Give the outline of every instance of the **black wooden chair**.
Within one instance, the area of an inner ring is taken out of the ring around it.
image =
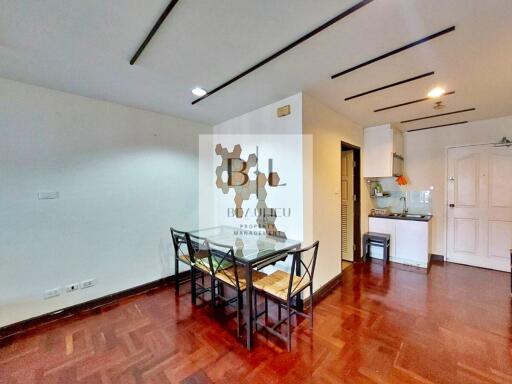
[[[171,227],[170,230],[173,243],[174,250],[175,256],[174,260],[175,262],[175,294],[179,295],[180,284],[184,283],[189,281],[189,278],[184,279],[180,279],[179,268],[180,262],[185,264],[189,267],[191,267],[191,261],[187,244],[186,239],[185,232],[177,230]]]
[[[309,247],[289,252],[288,255],[292,257],[291,272],[277,271],[265,277],[254,282],[255,293],[254,297],[255,303],[255,326],[258,331],[258,325],[271,334],[287,342],[288,351],[291,351],[291,316],[298,315],[309,319],[311,328],[313,325],[313,280],[318,250],[319,242],[317,241]],[[302,312],[301,308],[293,305],[293,301],[299,297],[300,293],[307,289],[309,287],[310,297],[310,305],[309,314]],[[268,322],[268,297],[274,300],[278,306],[278,321],[269,327]],[[262,313],[257,313],[257,301],[258,295],[263,295],[265,302],[265,309]],[[286,322],[287,329],[286,336],[280,332],[280,326]],[[303,256],[307,254],[311,256],[308,263],[303,260]],[[286,309],[286,318],[281,318],[281,309]],[[261,315],[265,315],[265,322],[262,323],[257,320]],[[301,276],[296,276],[297,271],[301,271]]]

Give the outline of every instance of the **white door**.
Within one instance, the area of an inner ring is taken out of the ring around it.
[[[353,261],[354,257],[354,155],[353,151],[342,151],[341,172],[341,184],[342,216],[341,220],[342,226],[342,260]]]
[[[448,202],[447,227],[447,261],[510,272],[510,250],[512,246],[512,148],[489,146],[456,147],[448,149],[448,175],[447,190]]]

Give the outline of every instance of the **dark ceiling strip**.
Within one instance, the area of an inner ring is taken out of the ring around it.
[[[410,78],[397,82],[387,85],[374,89],[361,93],[348,97],[344,99],[346,101],[366,95],[382,90],[389,88],[406,83],[413,81],[429,76],[434,75],[434,71],[427,73]]]
[[[159,28],[166,18],[170,13],[179,0],[172,0],[169,4],[158,19],[153,27],[145,39],[131,59],[130,61],[130,65],[133,65],[142,52],[155,34]]]
[[[254,71],[264,65],[280,56],[298,45],[314,36],[329,27],[333,24],[348,16],[364,6],[375,0],[363,0],[328,21],[310,32],[301,37],[275,53],[259,62],[243,72],[220,85],[210,91],[203,96],[193,101],[193,105],[217,92]]]
[[[456,125],[465,124],[469,122],[467,121],[459,121],[461,122],[456,122],[449,124],[445,124],[432,126],[421,128],[408,130],[407,132],[411,132],[420,131],[424,130],[437,128],[449,126]]]
[[[437,114],[423,117],[407,120],[402,121],[399,123],[407,123],[421,120],[438,117],[443,116],[451,115],[454,114],[467,112],[476,110],[476,108],[469,108],[467,109],[454,111],[452,112]]]
[[[374,110],[374,112],[378,112],[386,110],[400,107],[412,104],[429,100],[435,100],[432,98],[427,97],[425,98],[419,99],[395,105]],[[451,92],[447,92],[440,96],[440,97],[448,95],[451,95],[455,93],[455,91],[449,91]]]
[[[396,49],[391,51],[372,59],[350,68],[335,74],[330,77],[333,79],[346,74],[355,70],[381,60],[396,54],[413,47],[421,44],[455,30],[455,25],[438,32],[418,40]]]

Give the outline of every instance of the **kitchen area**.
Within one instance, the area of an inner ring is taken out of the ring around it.
[[[431,249],[432,192],[433,186],[428,190],[409,190],[404,163],[404,142],[402,132],[389,124],[367,128],[364,132],[365,162],[363,168],[363,175],[372,204],[371,212],[368,216],[369,232],[389,235],[390,239],[389,252],[389,261],[420,268],[427,270],[430,262]],[[383,259],[383,247],[369,243],[371,258]]]

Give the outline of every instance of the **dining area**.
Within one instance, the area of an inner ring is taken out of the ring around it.
[[[189,269],[189,274],[176,274],[174,282],[176,295],[190,294],[190,304],[195,307],[209,306],[214,312],[234,310],[236,326],[236,338],[250,350],[255,346],[255,333],[266,333],[275,344],[284,343],[288,351],[292,351],[292,333],[300,318],[306,318],[311,329],[313,325],[313,281],[319,246],[318,240],[310,245],[304,245],[299,241],[258,231],[250,231],[228,226],[217,226],[198,230],[184,231],[171,227],[170,232],[173,246],[175,271],[180,271],[180,264]],[[277,307],[277,315],[268,309],[272,306]]]

